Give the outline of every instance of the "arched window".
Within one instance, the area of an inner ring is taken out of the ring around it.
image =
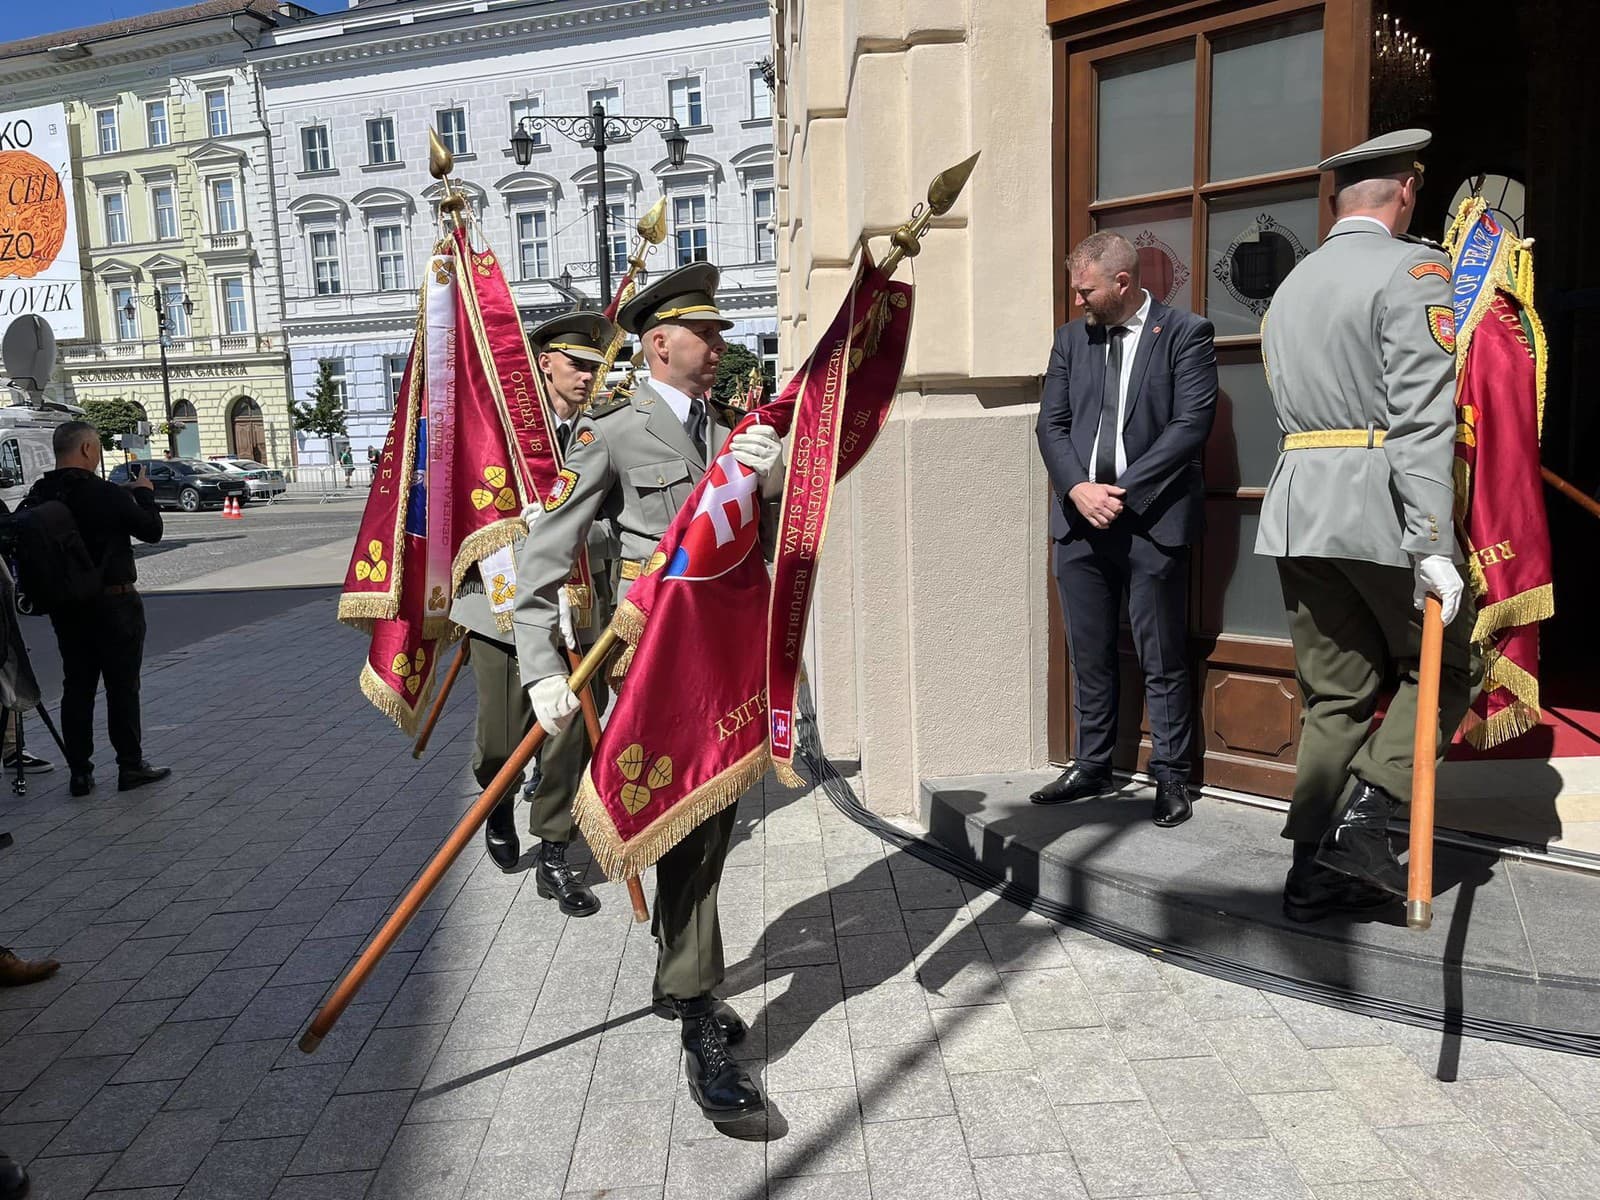
[[[237,457],[265,463],[266,457],[263,410],[254,399],[248,396],[240,396],[228,408],[229,445],[231,453]]]
[[[177,452],[180,457],[189,458],[196,458],[200,456],[200,436],[197,413],[192,403],[185,399],[180,399],[172,406],[172,420],[177,429]]]

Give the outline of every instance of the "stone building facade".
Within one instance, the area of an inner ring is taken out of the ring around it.
[[[837,492],[817,589],[810,655],[823,742],[830,756],[860,759],[869,803],[883,812],[912,811],[921,778],[1043,766],[1046,758],[1048,596],[1045,557],[1048,488],[1032,435],[1053,326],[1052,71],[1050,36],[1037,4],[969,0],[862,0],[852,5],[780,0],[774,6],[779,198],[780,373],[786,374],[807,352],[843,296],[860,236],[885,234],[905,220],[935,174],[979,150],[983,154],[961,200],[926,236],[922,255],[900,273],[919,285],[911,347],[894,413],[875,450]]]
[[[172,412],[180,455],[240,454],[284,467],[292,462],[286,347],[282,335],[277,236],[266,124],[258,88],[244,52],[263,32],[309,13],[295,5],[255,0],[207,0],[198,4],[0,46],[0,109],[65,100],[73,155],[87,336],[59,346],[58,370],[66,400],[126,399],[141,405],[154,428],[150,441],[158,454],[166,448],[165,413],[155,297],[160,294],[170,315],[167,350]]]
[[[527,167],[515,163],[509,142],[516,117],[583,115],[598,98],[613,115],[677,116],[690,144],[684,165],[672,168],[660,134],[649,130],[607,150],[607,187],[613,256],[626,253],[635,219],[663,193],[668,197],[668,238],[647,263],[652,274],[700,256],[723,267],[723,306],[737,322],[729,337],[774,360],[777,354],[774,234],[775,193],[770,92],[756,63],[769,52],[767,5],[761,0],[707,0],[691,5],[647,5],[584,0],[468,7],[445,0],[367,3],[275,31],[248,58],[262,81],[273,145],[286,300],[285,321],[296,397],[306,397],[326,360],[346,397],[348,438],[358,460],[385,437],[416,314],[416,273],[438,236],[438,187],[427,170],[427,130],[431,125],[453,146],[456,178],[469,197],[480,234],[505,260],[517,303],[530,322],[572,307],[557,283],[569,271],[574,292],[597,295],[594,150],[546,128]],[[327,458],[327,443],[312,437],[300,446],[304,462]]]

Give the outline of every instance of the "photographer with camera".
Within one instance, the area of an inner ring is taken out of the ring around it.
[[[139,693],[146,624],[130,538],[158,543],[164,529],[150,480],[142,475],[121,486],[100,478],[101,442],[94,424],[67,420],[53,431],[56,468],[42,476],[24,499],[15,518],[19,589],[30,612],[50,615],[63,662],[62,731],[73,797],[93,791],[93,719],[95,691],[101,678],[105,679],[108,729],[119,767],[119,790],[126,791],[165,778],[171,770],[152,766],[143,758]]]

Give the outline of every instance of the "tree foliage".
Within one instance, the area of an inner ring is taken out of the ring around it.
[[[712,392],[713,398],[720,402],[725,403],[744,394],[752,369],[760,370],[762,365],[759,357],[743,345],[730,342],[720,359]]]
[[[331,438],[346,433],[345,410],[332,374],[332,364],[326,360],[319,364],[318,377],[306,400],[290,406],[294,428],[298,431]]]
[[[147,419],[143,410],[137,403],[124,398],[116,397],[100,399],[84,399],[81,403],[85,418],[96,426],[100,437],[102,449],[113,449],[116,436],[135,433],[139,422]]]

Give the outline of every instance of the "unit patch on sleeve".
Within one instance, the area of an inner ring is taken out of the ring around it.
[[[579,431],[576,436],[576,443],[581,446],[586,446],[592,443],[596,439],[593,430],[585,428]]]
[[[1451,277],[1449,268],[1440,263],[1430,261],[1417,264],[1410,268],[1408,272],[1413,278],[1421,280],[1431,276],[1442,278],[1448,281]]]
[[[1435,341],[1446,353],[1454,354],[1456,346],[1456,330],[1454,309],[1448,305],[1428,305],[1425,310],[1430,333]]]
[[[564,468],[559,471],[543,503],[544,512],[553,512],[566,502],[574,492],[578,476],[576,472],[570,469]]]

